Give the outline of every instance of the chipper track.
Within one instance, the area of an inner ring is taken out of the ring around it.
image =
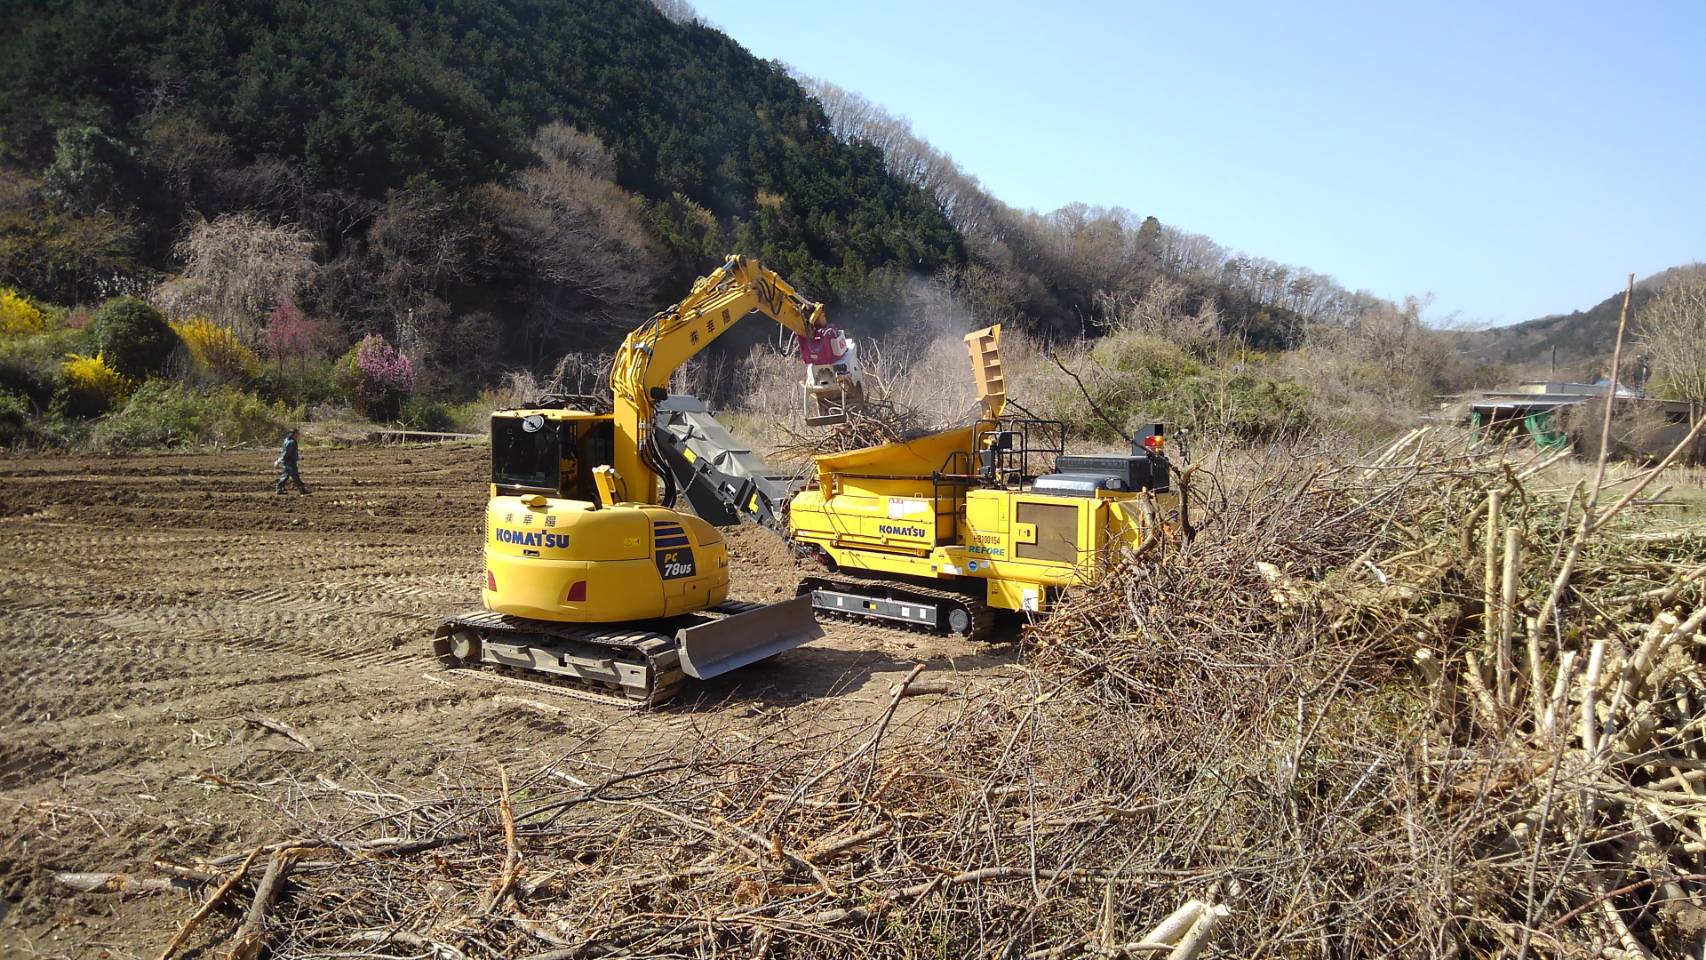
[[[814,611],[846,619],[933,633],[946,633],[972,640],[987,640],[993,628],[993,611],[982,599],[963,593],[906,582],[857,576],[838,572],[804,577],[797,588],[798,595],[812,595]]]

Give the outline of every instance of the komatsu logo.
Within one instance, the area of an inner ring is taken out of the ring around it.
[[[926,536],[926,532],[924,528],[917,526],[906,526],[894,524],[879,524],[879,532],[885,535],[919,538]]]
[[[522,531],[499,528],[493,533],[497,542],[527,547],[565,548],[569,546],[570,536],[566,534],[544,532]]]

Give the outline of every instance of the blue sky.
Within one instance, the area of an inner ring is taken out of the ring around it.
[[[1433,294],[1432,320],[1496,325],[1589,306],[1620,289],[1624,278],[1706,258],[1706,2],[1256,3],[914,0],[803,3],[780,0],[693,0],[698,13],[751,50],[863,94],[901,117],[1010,204],[1045,211],[1073,201],[1123,206],[1244,251],[1332,275],[1344,285],[1390,297]]]

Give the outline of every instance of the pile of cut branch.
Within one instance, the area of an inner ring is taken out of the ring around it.
[[[1146,764],[1073,710],[1059,710],[1042,678],[1021,674],[980,687],[917,683],[922,664],[892,689],[883,712],[866,723],[836,722],[828,704],[814,705],[757,738],[720,714],[705,718],[641,763],[616,765],[585,759],[599,732],[514,782],[503,768],[467,769],[454,795],[406,798],[389,792],[328,789],[324,781],[285,785],[277,800],[293,819],[322,823],[316,832],[174,870],[220,882],[209,899],[266,904],[244,912],[266,919],[241,942],[264,942],[273,957],[305,957],[357,951],[393,956],[568,958],[585,956],[742,955],[871,957],[926,950],[1010,950],[1019,956],[1195,955],[1226,922],[1227,869],[1207,864],[1172,865],[1107,842],[1174,814],[1179,802],[1114,784]],[[229,922],[191,936],[228,936]],[[280,785],[233,784],[257,792]]]
[[[902,441],[930,429],[915,412],[890,400],[872,398],[856,409],[848,409],[846,422],[827,428],[803,431],[782,427],[787,439],[773,451],[772,458],[776,463],[803,468],[808,467],[814,457]]]
[[[1479,445],[1463,434],[1420,430],[1359,458],[1290,448],[1223,479],[1212,464],[1190,477],[1201,532],[1118,559],[1098,586],[1072,592],[1027,634],[1025,661],[1007,672],[943,680],[915,669],[870,719],[852,724],[827,701],[787,709],[786,722],[755,722],[726,710],[683,715],[682,729],[635,760],[594,760],[611,733],[590,730],[553,760],[512,770],[470,765],[441,797],[345,789],[319,781],[268,787],[302,833],[215,860],[169,867],[244,908],[242,920],[198,912],[189,942],[213,935],[274,956],[788,956],[1192,957],[1205,948],[1227,956],[1698,956],[1706,929],[1706,653],[1706,530],[1679,521],[1658,528],[1657,484],[1671,460],[1611,481],[1602,456],[1591,480],[1560,488],[1554,456]]]
[[[1665,465],[1629,476],[1615,505],[1598,506],[1604,476],[1562,491],[1549,484],[1549,468],[1562,457],[1474,447],[1461,435],[1416,431],[1365,462],[1270,465],[1229,495],[1200,474],[1198,497],[1215,503],[1202,536],[1157,563],[1124,565],[1101,589],[1074,594],[1037,632],[1036,664],[1051,675],[1072,677],[1103,710],[1121,701],[1150,714],[1149,726],[1204,747],[1205,777],[1172,786],[1194,813],[1202,844],[1216,844],[1262,877],[1234,901],[1235,917],[1263,916],[1264,930],[1230,929],[1244,949],[1443,956],[1469,952],[1559,955],[1695,956],[1706,928],[1706,842],[1706,743],[1706,660],[1696,639],[1706,612],[1706,528],[1681,526],[1655,533],[1643,498]]]

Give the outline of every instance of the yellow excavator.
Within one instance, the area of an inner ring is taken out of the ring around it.
[[[729,601],[729,560],[722,536],[706,519],[673,510],[678,469],[666,461],[657,423],[693,417],[703,406],[666,393],[671,374],[750,313],[762,313],[798,337],[805,368],[802,389],[808,423],[840,423],[864,398],[855,344],[829,323],[822,305],[808,300],[757,260],[731,255],[722,267],[696,282],[687,298],[648,319],[625,339],[613,360],[610,397],[547,396],[528,408],[495,412],[490,421],[491,479],[486,512],[482,609],[455,617],[436,629],[432,649],[449,666],[548,675],[569,692],[628,705],[660,704],[674,696],[686,677],[711,678],[822,636],[806,596],[767,606]],[[785,494],[786,481],[764,475],[761,464],[722,431],[713,457],[721,475],[739,475],[725,493],[749,513]]]

